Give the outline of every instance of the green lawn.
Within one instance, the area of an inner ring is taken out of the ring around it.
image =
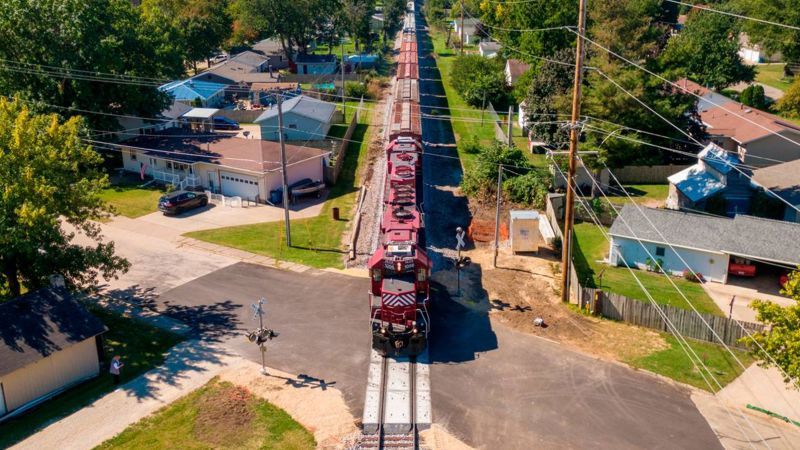
[[[319,268],[334,267],[343,267],[343,256],[345,252],[341,240],[348,228],[353,209],[357,201],[359,186],[356,176],[360,165],[365,162],[368,148],[367,135],[370,111],[362,117],[353,134],[351,140],[364,142],[350,142],[338,183],[331,190],[329,196],[318,216],[312,218],[291,220],[292,247],[286,247],[283,222],[272,222],[191,232],[186,236],[275,258]],[[344,125],[333,125],[330,136],[344,136]],[[339,207],[341,220],[336,221],[331,218],[331,210],[335,207]],[[372,103],[364,105],[371,108]]]
[[[164,190],[156,186],[139,187],[144,183],[136,177],[128,175],[120,179],[102,192],[100,197],[114,208],[115,213],[131,218],[139,217],[157,211],[157,207],[158,199],[163,195]]]
[[[665,201],[668,195],[669,189],[669,184],[635,184],[631,185],[625,185],[624,188],[637,203],[647,202],[652,200]],[[622,191],[611,188],[611,192],[608,196],[609,200],[615,204],[623,204],[629,201],[628,197]]]
[[[115,354],[121,355],[125,366],[120,377],[123,383],[163,363],[167,350],[182,340],[180,336],[151,326],[137,320],[126,318],[97,307],[89,308],[110,329],[104,336],[104,349],[108,360]],[[102,364],[100,376],[77,386],[38,406],[19,417],[0,424],[0,448],[6,448],[34,433],[48,425],[74,412],[114,389],[111,377],[107,372],[107,366]]]
[[[609,243],[593,223],[581,223],[575,225],[574,263],[581,283],[590,287],[596,287],[645,302],[649,301],[627,268],[621,267],[612,267],[600,261],[608,255]],[[653,297],[657,303],[689,310],[690,306],[668,281],[664,275],[633,269],[638,278]],[[682,278],[672,277],[673,281],[689,299],[699,312],[724,316],[722,312],[704,290],[700,284],[688,281]],[[602,271],[602,286],[600,281]]]
[[[646,356],[627,360],[631,366],[648,370],[668,377],[680,382],[688,384],[704,390],[710,390],[708,384],[703,380],[702,373],[694,367],[691,359],[686,354],[675,337],[671,335],[665,335],[669,348],[661,350]],[[702,360],[710,372],[719,382],[723,387],[739,376],[743,371],[739,365],[723,347],[715,344],[687,339],[687,343]],[[747,367],[755,360],[746,352],[733,349],[735,355]],[[704,371],[715,392],[718,388],[707,374],[709,373]]]
[[[244,388],[213,379],[208,384],[131,426],[115,437],[100,445],[95,449],[145,449],[149,450],[170,449],[279,449],[291,450],[314,449],[316,444],[313,435],[290,417],[286,412],[255,396]]]
[[[493,125],[487,114],[483,115],[484,123],[480,122],[482,115],[480,109],[469,106],[459,95],[450,84],[450,72],[454,59],[458,51],[446,48],[446,35],[442,32],[432,30],[430,35],[434,48],[434,53],[446,95],[449,109],[443,109],[439,111],[440,115],[445,116],[450,115],[453,129],[457,142],[469,136],[475,136],[484,144],[490,143],[496,138]],[[459,156],[465,168],[470,166],[476,155],[459,151]],[[422,111],[427,114],[433,111]]]
[[[756,66],[757,72],[756,77],[756,81],[781,90],[784,91],[790,86],[791,80],[784,78],[784,71],[783,73],[784,64],[763,64]]]

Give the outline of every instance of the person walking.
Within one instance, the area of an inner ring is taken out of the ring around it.
[[[120,370],[125,364],[121,362],[121,358],[119,355],[115,355],[112,359],[110,366],[109,372],[112,374],[113,378],[114,385],[118,385],[120,381]]]

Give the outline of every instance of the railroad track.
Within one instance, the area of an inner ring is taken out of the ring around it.
[[[419,432],[430,426],[430,394],[427,358],[425,354],[418,358],[400,357],[382,357],[373,349],[371,359],[365,403],[362,434],[355,449],[419,450]]]

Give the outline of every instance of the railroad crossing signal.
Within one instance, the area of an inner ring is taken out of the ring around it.
[[[460,250],[465,247],[465,243],[464,239],[465,233],[461,227],[457,227],[456,232],[456,237],[457,241],[456,250]]]
[[[253,319],[259,318],[259,328],[250,332],[246,335],[249,341],[257,344],[260,348],[262,360],[262,374],[267,375],[265,363],[266,342],[278,336],[278,333],[271,329],[264,328],[263,322],[264,310],[263,306],[266,302],[266,299],[262,297],[258,303],[250,304],[254,315]]]

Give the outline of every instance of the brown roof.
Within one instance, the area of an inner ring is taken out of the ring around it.
[[[701,96],[705,95],[711,92],[708,88],[706,88],[699,84],[686,78],[683,78],[676,81],[675,84],[681,88],[685,90]],[[679,89],[675,89],[681,93],[687,93]]]
[[[251,85],[251,90],[254,91],[265,90],[263,91],[276,90],[293,90],[298,88],[298,82],[284,82],[264,83],[258,82]]]
[[[737,102],[732,101],[723,105],[699,111],[701,119],[707,126],[709,134],[722,134],[730,137],[742,145],[762,138],[774,133],[789,131],[800,133],[800,127],[792,124],[777,116],[749,107]]]
[[[144,135],[125,142],[124,146],[144,150],[146,154],[177,161],[191,163],[201,162],[261,173],[280,170],[280,143],[257,139],[246,139],[224,134],[197,134],[181,128],[171,128],[160,133],[151,135]],[[319,157],[327,152],[318,149],[286,144],[287,164],[291,165],[312,158]]]
[[[512,83],[518,79],[522,75],[530,69],[530,65],[520,60],[514,59],[508,59],[507,64],[510,74]]]

